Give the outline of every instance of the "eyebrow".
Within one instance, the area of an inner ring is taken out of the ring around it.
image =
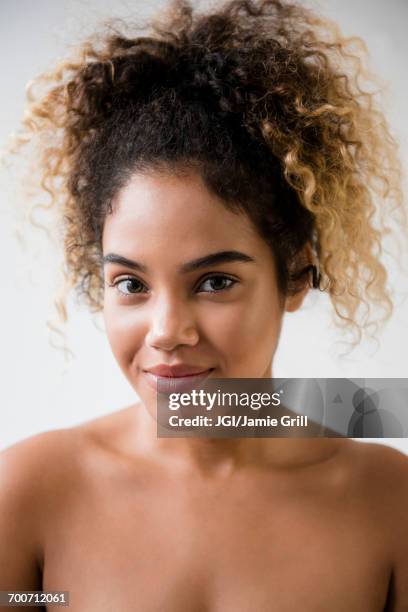
[[[180,266],[178,270],[179,273],[187,273],[221,263],[238,262],[255,262],[256,260],[252,257],[240,251],[232,250],[212,253],[185,263]],[[133,269],[143,273],[147,273],[148,269],[145,265],[114,253],[109,253],[103,257],[102,261],[103,265],[110,263],[119,264]]]

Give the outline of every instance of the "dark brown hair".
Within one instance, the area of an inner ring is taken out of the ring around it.
[[[393,209],[405,223],[396,148],[382,113],[375,107],[373,94],[363,90],[359,80],[364,74],[359,54],[351,47],[356,42],[343,38],[333,24],[319,18],[305,8],[286,0],[233,0],[205,13],[196,12],[187,1],[177,0],[142,32],[125,26],[111,26],[83,44],[76,57],[63,62],[55,70],[36,79],[37,95],[32,91],[20,144],[40,134],[41,185],[47,189],[60,220],[64,239],[66,292],[74,287],[95,312],[103,305],[103,280],[101,264],[101,238],[105,216],[111,213],[113,198],[135,171],[199,172],[208,188],[234,210],[245,211],[275,254],[281,294],[295,293],[303,288],[314,262],[315,286],[328,292],[340,324],[351,326],[361,338],[361,329],[370,324],[370,303],[384,307],[388,317],[393,309],[387,288],[387,273],[380,260],[382,236],[388,224],[383,221]],[[59,307],[65,313],[64,294]]]

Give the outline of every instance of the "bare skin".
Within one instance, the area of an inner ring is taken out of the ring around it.
[[[253,612],[305,610],[342,612],[383,611],[403,612],[408,609],[408,531],[406,512],[408,501],[408,460],[404,455],[383,445],[358,443],[347,439],[270,439],[268,459],[255,451],[260,440],[244,440],[245,453],[231,453],[234,439],[227,454],[221,440],[199,439],[194,447],[180,439],[157,440],[153,434],[154,422],[140,403],[75,428],[40,434],[2,452],[1,540],[0,561],[0,590],[69,590],[71,611],[139,610],[145,612]]]

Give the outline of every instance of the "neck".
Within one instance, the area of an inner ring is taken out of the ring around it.
[[[335,455],[343,441],[337,438],[276,437],[268,438],[207,438],[201,437],[157,438],[157,422],[142,403],[135,407],[134,413],[136,421],[135,431],[137,439],[136,444],[143,454],[150,456],[167,467],[196,472],[203,475],[225,477],[243,469],[288,469],[304,467],[324,461]]]
[[[229,475],[242,468],[279,469],[301,467],[322,462],[337,454],[342,440],[336,438],[312,437],[232,438],[212,438],[196,437],[174,438],[157,438],[157,419],[151,415],[156,412],[148,409],[142,402],[135,410],[137,445],[145,453],[161,461],[167,466],[176,465],[208,475]],[[273,378],[270,364],[264,373],[263,378]]]

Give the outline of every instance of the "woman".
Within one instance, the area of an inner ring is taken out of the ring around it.
[[[271,378],[284,313],[299,309],[310,285],[328,292],[339,320],[356,332],[356,342],[371,321],[364,307],[376,303],[391,311],[386,285],[386,271],[379,260],[382,232],[371,220],[377,197],[403,217],[393,142],[369,95],[360,89],[357,72],[349,73],[347,42],[304,8],[277,0],[258,2],[233,1],[200,17],[185,3],[176,4],[148,34],[130,37],[115,32],[95,43],[85,42],[80,54],[43,79],[47,89],[31,102],[21,143],[40,133],[42,182],[54,199],[64,233],[66,286],[84,295],[92,309],[103,310],[108,339],[117,362],[140,398],[138,403],[78,427],[40,434],[5,450],[1,461],[0,590],[68,590],[71,610],[212,611],[327,610],[402,611],[408,608],[407,458],[399,452],[376,444],[361,445],[348,439],[157,438],[155,411],[158,380],[203,373],[210,378]]]

